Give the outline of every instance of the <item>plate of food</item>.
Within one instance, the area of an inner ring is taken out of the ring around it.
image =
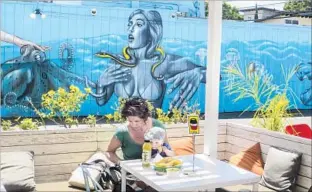
[[[154,163],[153,167],[157,174],[160,175],[164,175],[167,171],[170,168],[174,168],[175,171],[180,171],[182,167],[183,161],[179,159],[171,157],[166,157]]]

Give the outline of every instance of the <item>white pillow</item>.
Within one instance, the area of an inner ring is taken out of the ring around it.
[[[5,186],[6,191],[21,191],[25,192],[34,191],[36,186],[34,179],[34,153],[30,151],[26,151],[22,152],[2,152],[0,153],[1,157],[1,161],[0,165],[1,169],[1,176],[0,180],[2,181],[3,186]]]
[[[83,173],[81,167],[77,167],[71,174],[71,176],[68,182],[71,186],[82,188],[85,188],[85,183]],[[104,169],[101,165],[97,164],[95,165],[88,166],[87,170],[94,181],[99,181],[101,174],[100,176],[101,171],[104,171]],[[104,160],[106,159],[105,154],[101,152],[97,152],[88,159],[85,163],[90,163],[94,161],[99,159]],[[89,184],[91,190],[94,190],[94,187],[92,182],[90,178],[88,178]],[[105,163],[102,164],[105,165]]]
[[[0,181],[0,192],[6,192],[6,190],[3,185],[1,179]]]

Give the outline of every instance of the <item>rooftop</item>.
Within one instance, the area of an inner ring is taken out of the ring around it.
[[[284,18],[291,17],[299,17],[312,18],[312,11],[301,11],[297,12],[285,11],[280,11],[275,14],[271,16],[265,17],[266,18],[256,20],[255,22],[259,22],[264,21],[270,19]]]
[[[256,8],[259,10],[263,10],[275,12],[282,12],[282,11],[270,8],[264,7],[260,7]],[[245,8],[238,10],[241,12],[245,12],[254,11],[257,9],[255,8]]]

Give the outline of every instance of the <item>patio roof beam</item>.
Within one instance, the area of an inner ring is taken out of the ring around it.
[[[209,5],[208,26],[208,34],[207,53],[208,57],[207,59],[206,84],[205,109],[205,114],[204,137],[204,154],[217,158],[217,133],[218,125],[219,103],[219,94],[220,72],[221,43],[222,31],[222,1],[211,0],[208,1]]]

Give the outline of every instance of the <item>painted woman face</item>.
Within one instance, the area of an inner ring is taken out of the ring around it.
[[[128,39],[129,47],[133,49],[136,49],[141,48],[147,45],[148,43],[149,36],[148,29],[147,21],[145,17],[141,14],[136,14],[129,20],[128,25]]]

